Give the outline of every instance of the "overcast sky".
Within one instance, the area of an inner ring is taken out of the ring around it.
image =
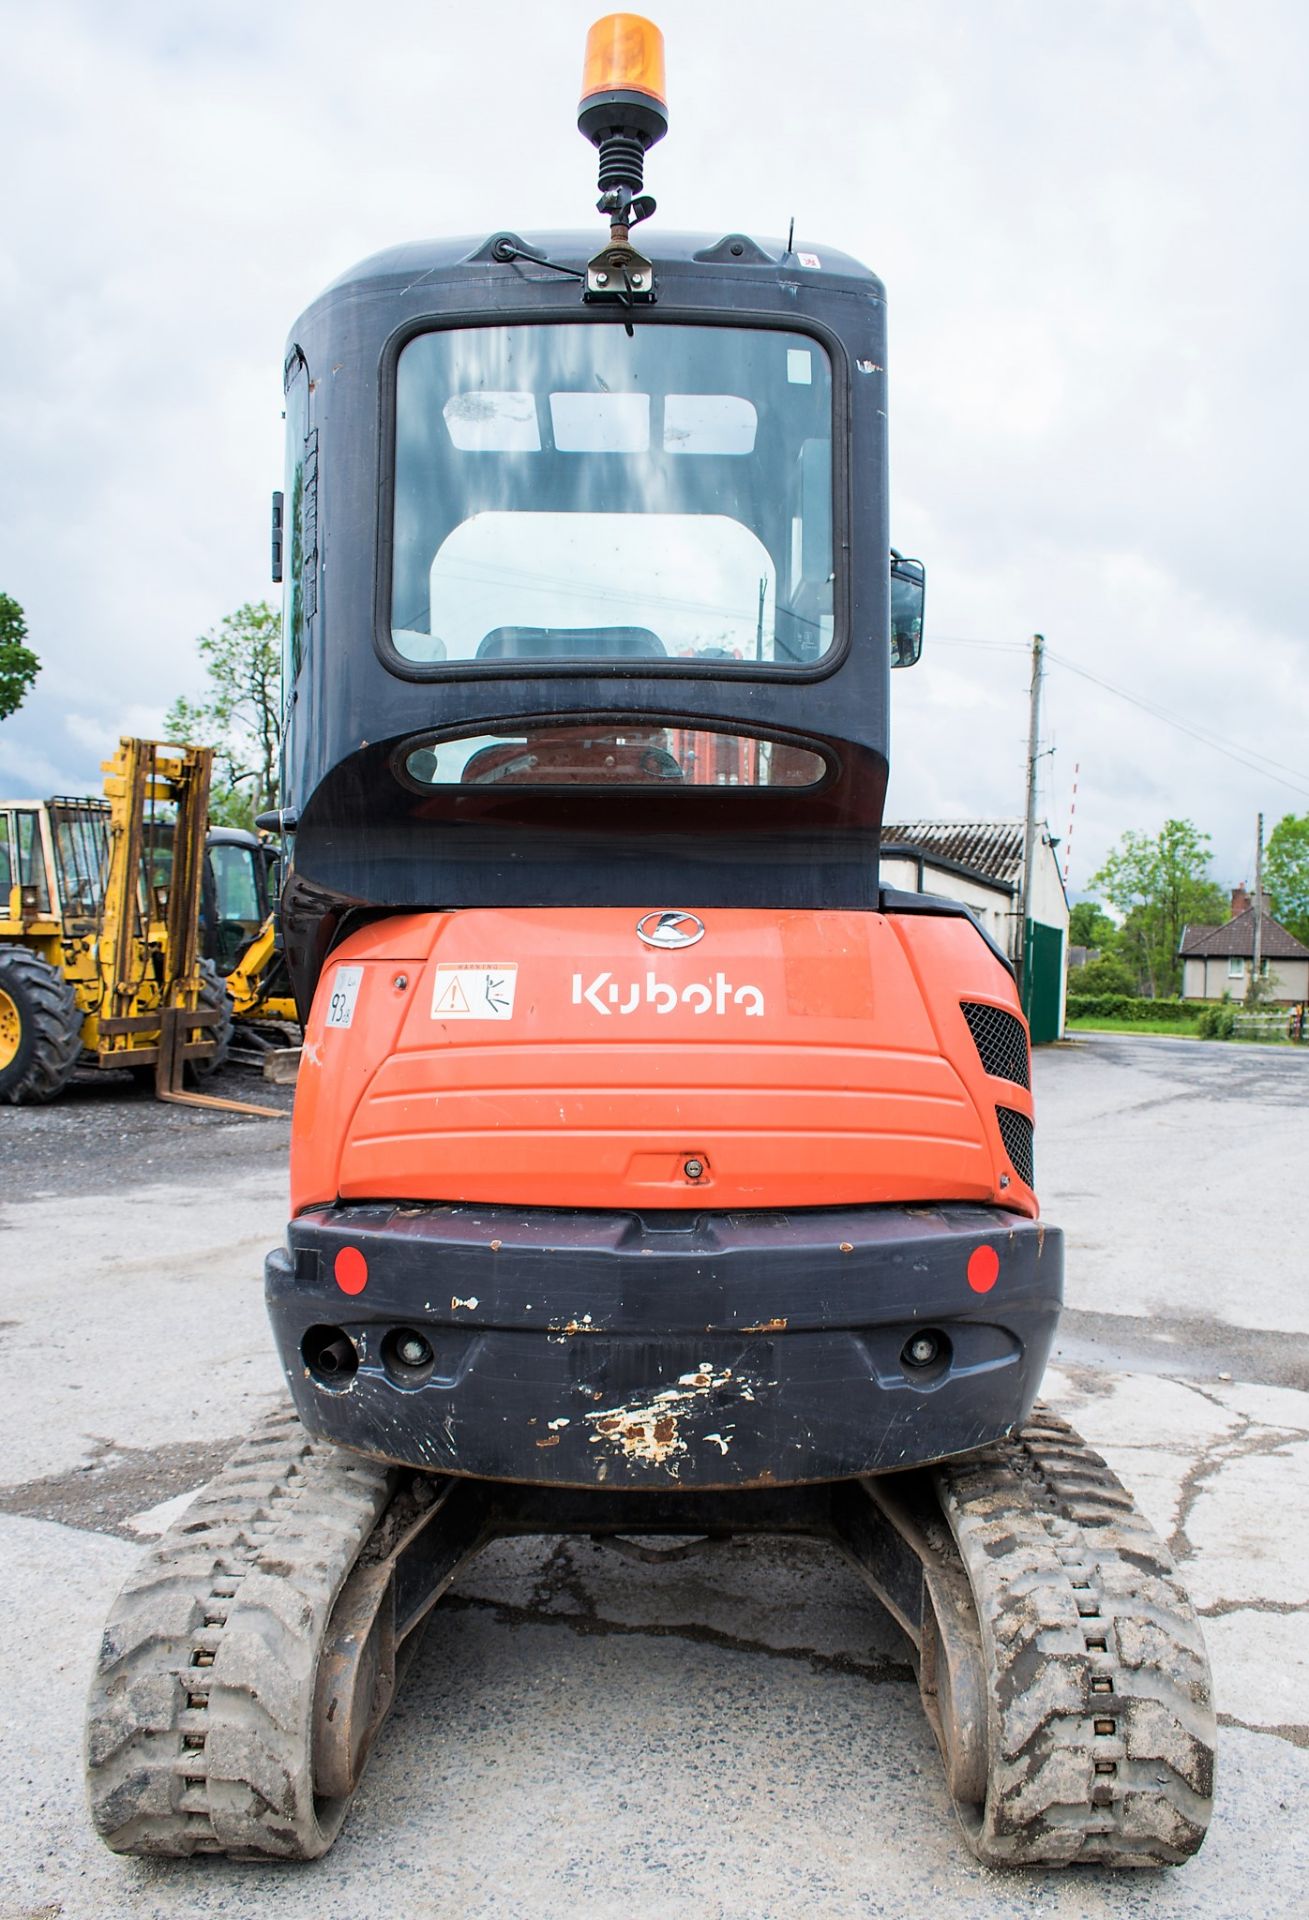
[[[781,234],[794,214],[798,245],[839,245],[879,271],[890,292],[893,537],[928,563],[927,642],[921,665],[896,677],[890,817],[1018,816],[1023,805],[1029,635],[1040,629],[1050,645],[1041,807],[1063,837],[1080,766],[1069,884],[1079,891],[1120,832],[1183,815],[1212,835],[1221,883],[1252,878],[1255,814],[1309,813],[1309,585],[1305,525],[1309,8],[1297,0],[693,0],[663,0],[672,130],[646,168],[660,227]],[[353,261],[399,240],[593,223],[594,157],[574,128],[583,47],[596,0],[341,2],[0,0],[4,103],[0,116],[0,587],[22,602],[43,669],[36,693],[0,731],[0,791],[97,791],[99,760],[121,730],[151,731],[177,693],[199,688],[194,638],[240,602],[268,595],[268,496],[281,478],[281,363],[289,324],[319,289]],[[1075,668],[1173,716],[1186,733],[1079,675]]]

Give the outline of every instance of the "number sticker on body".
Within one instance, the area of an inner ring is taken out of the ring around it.
[[[341,965],[336,968],[331,988],[325,1025],[329,1028],[347,1028],[351,1026],[357,997],[363,974],[362,965]]]
[[[433,991],[432,1016],[434,1020],[462,1019],[509,1020],[513,1013],[516,985],[517,964],[445,963],[436,966]]]

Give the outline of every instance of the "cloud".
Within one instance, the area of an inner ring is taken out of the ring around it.
[[[3,799],[22,798],[34,793],[48,794],[60,789],[59,771],[55,762],[42,753],[0,734],[0,784],[4,785]]]
[[[1303,332],[1308,14],[1292,0],[1169,0],[1074,9],[1028,0],[916,5],[665,0],[673,130],[648,167],[661,228],[785,232],[867,258],[890,287],[894,537],[929,563],[927,645],[921,666],[898,675],[891,806],[902,816],[1020,812],[1026,734],[1026,639],[1040,628],[1054,653],[1235,743],[1274,757],[1309,790],[1309,695],[1300,471],[1309,399]],[[5,228],[0,238],[0,584],[22,602],[45,671],[30,702],[0,730],[0,768],[38,789],[99,786],[98,758],[133,710],[158,712],[201,681],[192,639],[267,586],[268,495],[281,481],[280,370],[288,325],[321,285],[363,254],[423,234],[588,224],[594,167],[572,125],[582,45],[595,0],[458,9],[395,0],[382,16],[341,0],[193,7],[52,0],[6,17]],[[1309,810],[1303,799],[1052,663],[1042,792],[1055,832],[1066,826],[1074,766],[1081,765],[1073,878],[1086,877],[1122,829],[1187,815],[1214,835],[1224,880],[1246,871],[1255,811]]]
[[[120,738],[125,736],[143,739],[165,739],[164,726],[165,716],[163,707],[130,703],[122,708],[118,722],[111,726],[101,717],[89,717],[70,711],[64,717],[65,732],[75,744],[86,752],[108,758],[117,748]]]

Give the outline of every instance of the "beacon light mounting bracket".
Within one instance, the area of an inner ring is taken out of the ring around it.
[[[633,15],[609,15],[594,25],[588,37],[582,96],[578,114],[578,129],[598,150],[598,211],[610,218],[610,241],[587,264],[583,296],[585,302],[618,304],[627,307],[652,304],[656,297],[652,262],[630,245],[630,228],[655,212],[655,199],[643,192],[645,154],[667,132],[668,116],[664,97],[663,37],[651,23]]]

